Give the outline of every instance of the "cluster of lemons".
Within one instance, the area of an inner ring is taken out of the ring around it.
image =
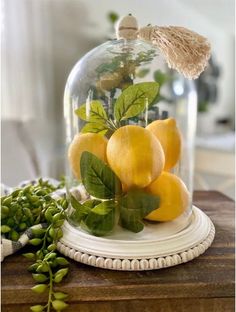
[[[107,163],[116,174],[122,182],[123,190],[127,191],[131,189],[140,189],[160,197],[160,207],[152,212],[145,218],[154,221],[169,221],[174,219],[183,213],[187,208],[189,204],[189,193],[185,185],[181,179],[169,171],[179,162],[181,150],[181,135],[174,118],[169,118],[164,120],[157,120],[151,123],[145,128],[135,125],[128,125],[117,129],[109,139],[101,135],[93,133],[77,134],[74,138],[69,148],[68,155],[72,170],[75,176],[80,180],[80,160],[81,154],[85,151],[89,151]]]

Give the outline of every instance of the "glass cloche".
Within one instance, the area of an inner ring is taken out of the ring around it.
[[[151,226],[162,228],[165,223],[165,234],[179,232],[189,224],[192,211],[193,156],[197,101],[194,83],[169,68],[160,52],[151,44],[139,39],[120,39],[109,41],[97,47],[85,55],[73,68],[66,84],[64,99],[64,105],[68,150],[68,162],[67,185],[69,199],[71,204],[68,213],[68,221],[74,227],[96,236],[108,236],[118,229],[138,233]]]

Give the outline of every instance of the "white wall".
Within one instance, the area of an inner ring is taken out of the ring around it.
[[[212,108],[212,113],[217,116],[225,117],[234,115],[234,46],[235,42],[234,31],[234,0],[180,0],[145,0],[140,1],[134,0],[122,0],[118,1],[114,0],[102,0],[98,1],[90,0],[80,0],[81,4],[87,9],[88,14],[87,19],[89,23],[96,25],[96,32],[97,36],[102,38],[107,33],[108,27],[106,15],[111,10],[116,12],[121,16],[130,13],[137,17],[140,26],[144,26],[150,23],[153,25],[170,25],[183,26],[191,29],[209,38],[212,46],[212,52],[218,64],[222,70],[219,85],[219,98],[216,106]]]
[[[208,37],[212,44],[213,51],[219,64],[223,69],[220,85],[220,98],[213,114],[230,114],[234,109],[234,44],[233,23],[234,17],[233,0],[111,0],[3,0],[3,7],[3,62],[6,66],[2,78],[4,83],[3,88],[6,95],[3,99],[3,118],[24,120],[25,115],[29,120],[28,131],[32,135],[40,161],[41,175],[51,175],[52,166],[56,167],[56,159],[60,159],[64,154],[63,119],[63,95],[65,83],[69,73],[73,66],[88,50],[105,41],[111,29],[107,19],[108,12],[114,11],[121,15],[132,13],[139,21],[140,27],[149,23],[161,25],[181,25],[196,31]],[[53,168],[53,172],[57,171],[64,172],[60,169]],[[60,160],[58,166],[62,166]]]

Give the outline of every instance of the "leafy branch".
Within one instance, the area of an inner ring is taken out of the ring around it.
[[[113,116],[116,119],[108,118],[107,114],[101,102],[97,100],[86,103],[82,105],[77,109],[75,111],[76,115],[81,119],[87,122],[83,128],[82,127],[81,133],[88,133],[86,132],[98,133],[104,135],[109,131],[112,133],[120,126],[120,122],[127,119],[137,116],[150,107],[157,96],[159,92],[159,84],[155,82],[145,82],[129,86],[123,91],[114,103],[114,112]]]
[[[80,163],[82,180],[87,192],[97,199],[88,200],[82,203],[78,202],[72,195],[71,202],[73,210],[69,218],[74,225],[80,226],[92,234],[98,236],[102,236],[111,233],[115,225],[116,218],[115,217],[118,212],[119,215],[119,222],[121,226],[136,233],[143,230],[143,226],[142,219],[148,214],[159,207],[159,197],[147,193],[139,190],[137,191],[134,190],[127,193],[123,193],[121,187],[121,183],[119,179],[111,169],[101,160],[91,153],[87,152],[83,152]]]

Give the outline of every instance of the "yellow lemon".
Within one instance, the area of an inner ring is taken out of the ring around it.
[[[107,162],[120,179],[123,185],[123,188],[126,190],[132,187],[137,187],[141,188],[145,187],[160,175],[163,169],[164,163],[164,154],[160,143],[151,132],[142,127],[133,125],[128,125],[120,128],[114,132],[108,142],[107,149]]]
[[[163,171],[161,175],[153,182],[146,188],[146,192],[156,195],[160,197],[160,204],[159,208],[153,211],[147,216],[144,218],[153,221],[171,221],[179,216],[187,209],[190,202],[190,198],[189,193],[184,183],[180,178],[173,174]]]
[[[168,171],[175,166],[178,161],[180,157],[181,149],[181,134],[176,124],[176,123],[175,119],[171,118],[167,118],[169,119],[161,120],[157,120],[149,124],[146,128],[147,129],[153,133],[160,142],[162,146],[165,156],[165,160],[164,171]]]
[[[80,171],[80,162],[81,154],[85,151],[91,152],[99,158],[104,161],[106,160],[106,155],[107,139],[104,137],[98,134],[94,133],[86,133],[84,134],[76,134],[68,149],[68,156],[71,168],[75,176],[79,179],[81,178]]]

